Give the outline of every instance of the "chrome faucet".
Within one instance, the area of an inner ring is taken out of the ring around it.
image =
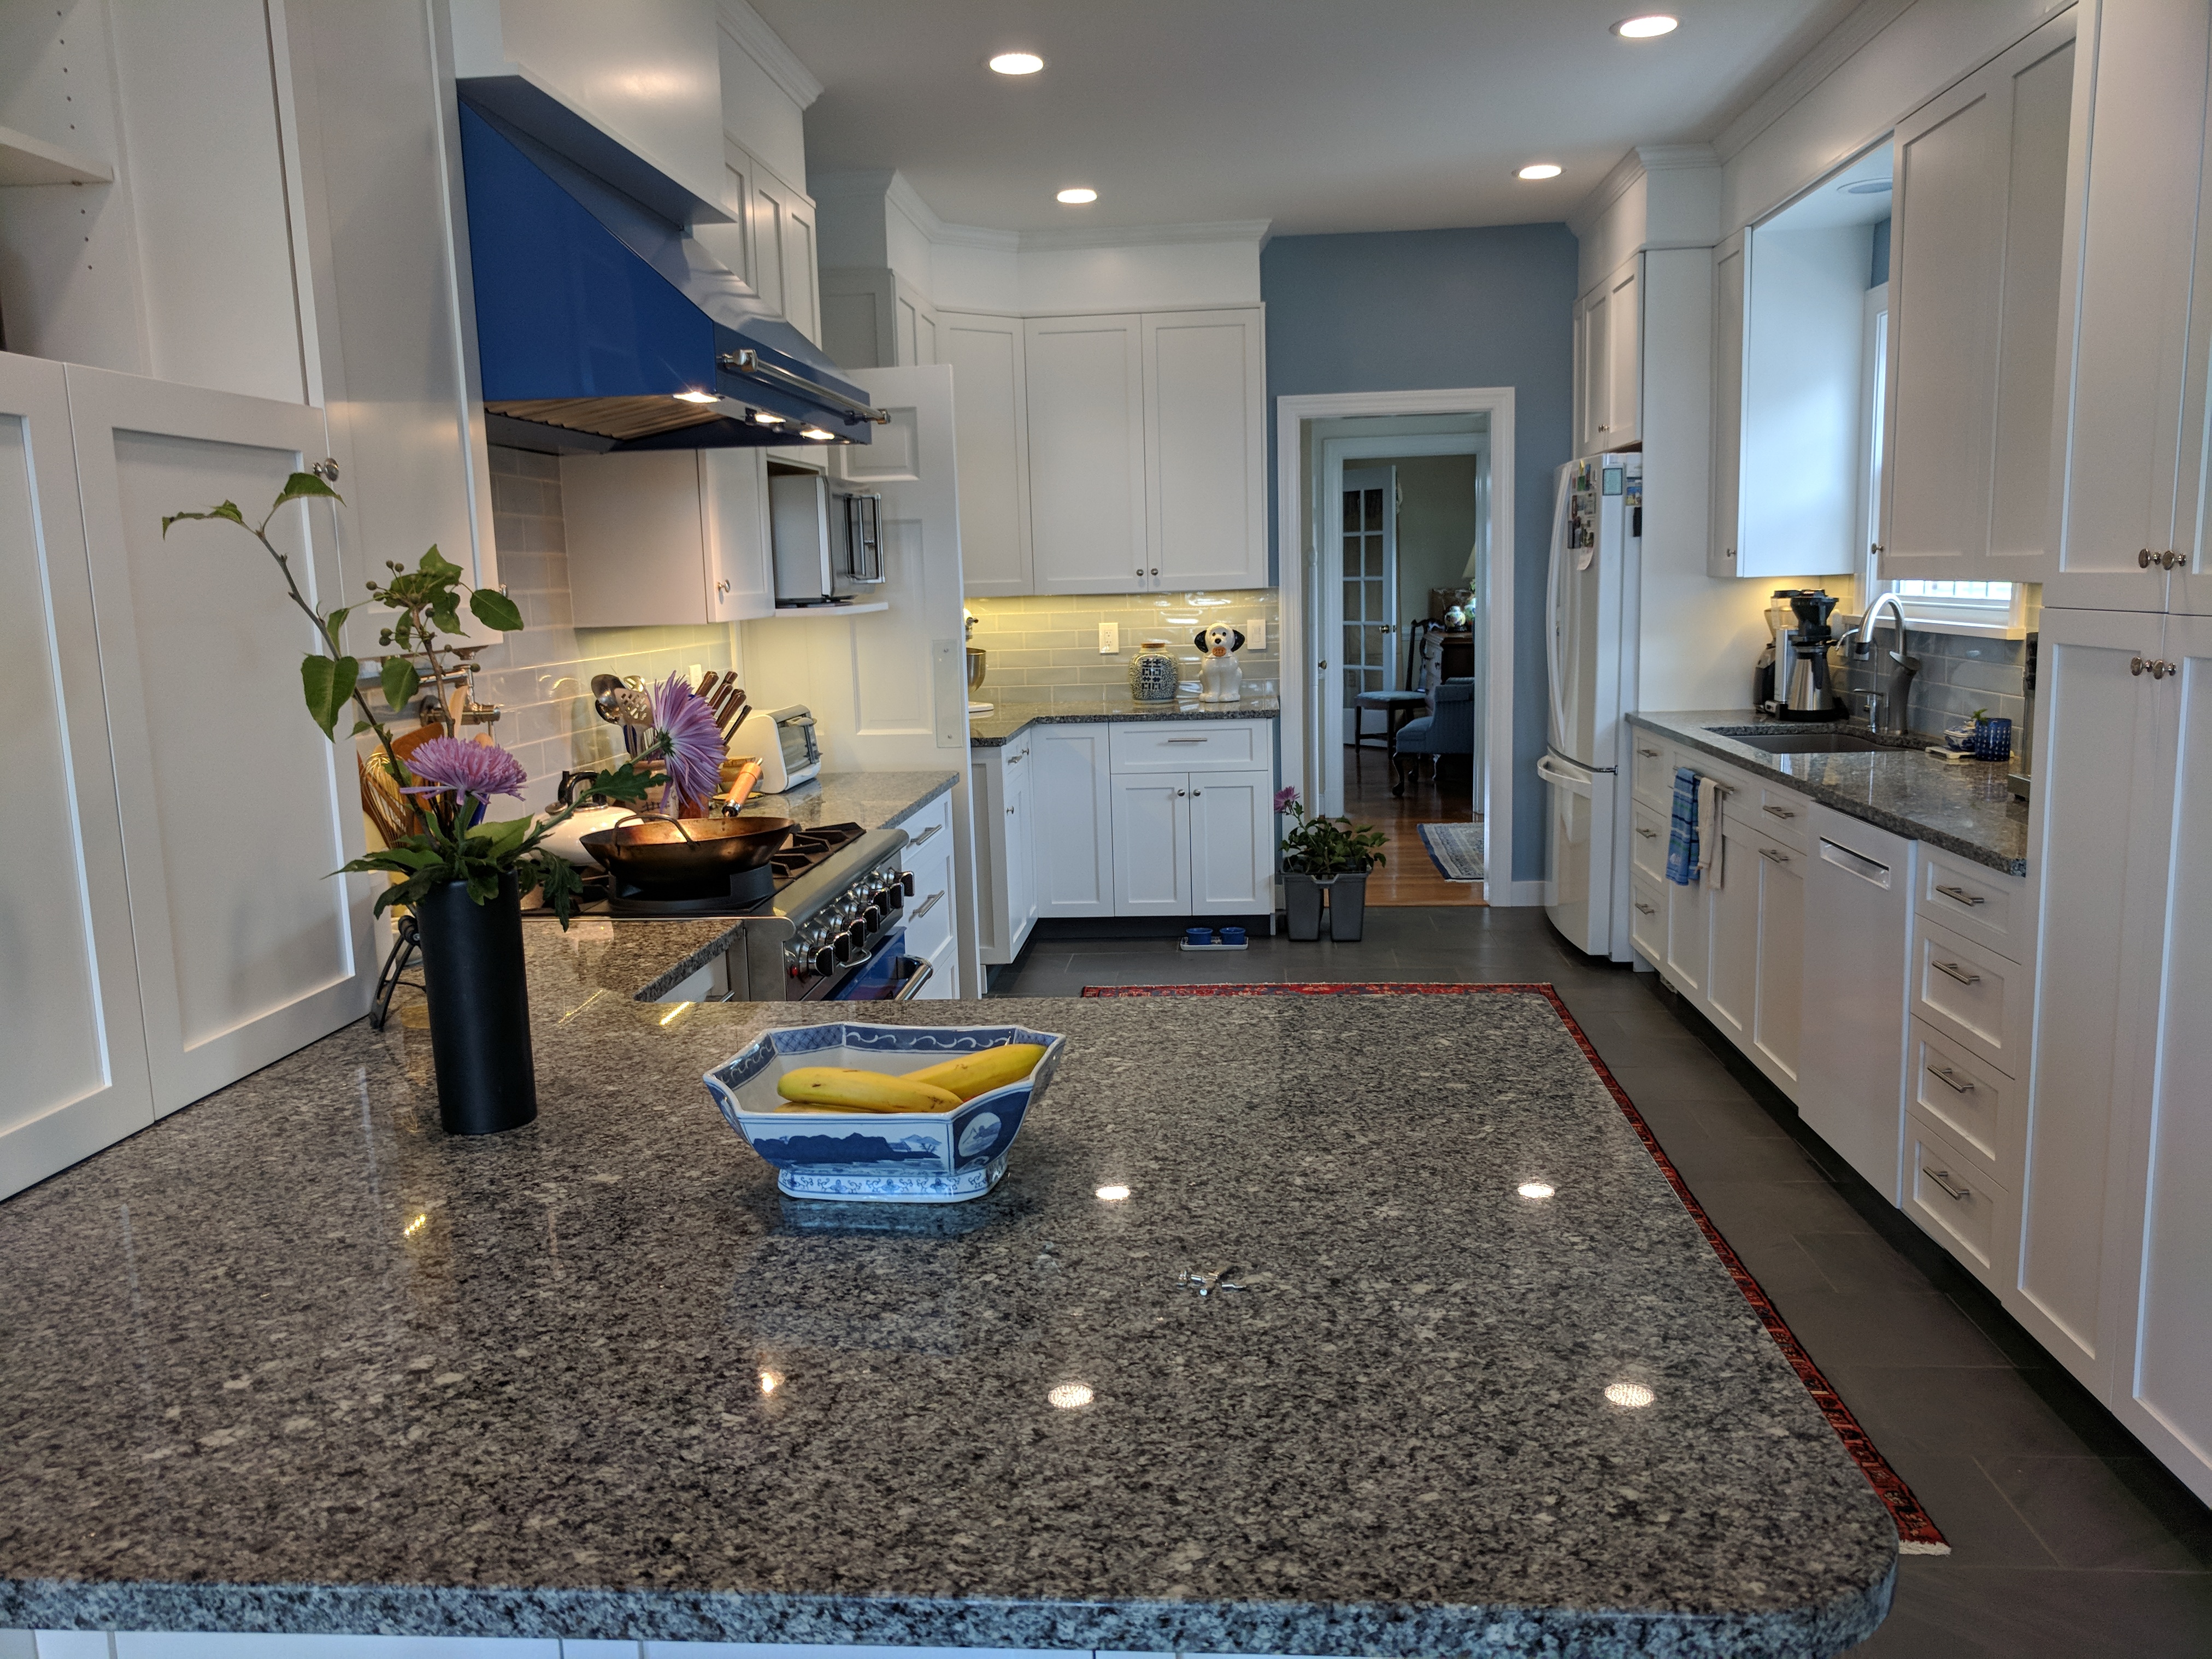
[[[1847,633],[1843,641],[1854,659],[1863,662],[1873,656],[1875,647],[1875,633],[1885,606],[1888,607],[1896,629],[1895,647],[1888,653],[1891,667],[1887,684],[1880,697],[1881,708],[1888,712],[1894,725],[1890,735],[1903,737],[1907,733],[1911,686],[1921,666],[1920,658],[1906,651],[1906,620],[1900,599],[1893,591],[1881,594],[1867,609],[1857,627]],[[1875,708],[1869,706],[1869,724],[1876,735],[1883,735]]]

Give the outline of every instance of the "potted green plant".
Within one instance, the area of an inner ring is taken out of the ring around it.
[[[164,518],[162,534],[182,520],[222,520],[252,535],[276,562],[294,604],[312,623],[319,647],[301,660],[302,690],[311,717],[334,742],[336,723],[350,703],[359,713],[349,736],[374,733],[381,754],[366,763],[381,766],[419,812],[423,827],[343,866],[342,873],[380,872],[398,878],[377,894],[375,913],[404,904],[416,918],[423,957],[442,1125],[452,1133],[495,1133],[532,1121],[536,1102],[521,937],[520,896],[538,889],[565,928],[581,884],[574,869],[541,844],[570,811],[483,822],[493,796],[521,794],[526,769],[505,749],[446,734],[417,744],[404,759],[363,689],[361,662],[342,648],[342,631],[352,606],[319,611],[302,593],[287,556],[270,539],[268,528],[281,509],[297,501],[342,498],[320,475],[293,473],[258,523],[250,523],[234,502]],[[429,666],[442,705],[446,681],[462,677],[448,662],[464,599],[463,571],[431,546],[412,570],[387,561],[388,577],[367,583],[370,599],[392,614],[380,634],[381,693],[389,709],[402,709],[422,685],[414,656]],[[641,754],[596,775],[591,793],[599,799],[641,805],[663,778],[647,767],[665,763],[667,784],[684,798],[704,800],[713,793],[725,750],[704,702],[674,677],[653,691],[654,737]],[[521,613],[504,593],[467,586],[465,602],[479,623],[505,634],[523,629]]]
[[[1323,896],[1326,892],[1332,939],[1356,943],[1364,934],[1364,891],[1367,874],[1385,864],[1384,833],[1372,824],[1356,824],[1349,818],[1310,814],[1293,787],[1285,786],[1274,798],[1275,810],[1293,818],[1279,842],[1290,939],[1297,941],[1319,939]]]

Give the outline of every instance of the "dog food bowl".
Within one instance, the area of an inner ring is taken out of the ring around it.
[[[1055,1073],[1066,1039],[1062,1036],[1008,1026],[927,1027],[842,1023],[774,1030],[703,1076],[708,1091],[725,1119],[777,1173],[777,1188],[789,1196],[855,1202],[947,1204],[980,1197],[994,1188],[1004,1176],[1009,1151],[1026,1116]],[[823,1108],[802,1112],[780,1112],[779,1078],[804,1066],[850,1066],[898,1075],[1011,1042],[1040,1044],[1045,1054],[1027,1075],[942,1112],[886,1115]]]

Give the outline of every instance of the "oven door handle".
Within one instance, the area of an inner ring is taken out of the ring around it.
[[[911,974],[892,1000],[900,1002],[913,1000],[931,977],[933,970],[933,964],[927,959],[903,955],[897,961],[898,968]]]

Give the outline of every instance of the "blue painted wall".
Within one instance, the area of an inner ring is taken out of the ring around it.
[[[1277,238],[1262,252],[1261,283],[1267,318],[1271,564],[1279,571],[1279,527],[1275,522],[1273,398],[1285,395],[1509,385],[1516,389],[1515,823],[1512,827],[1512,875],[1522,881],[1541,878],[1547,793],[1534,768],[1547,743],[1547,702],[1542,614],[1554,469],[1571,456],[1571,313],[1576,293],[1577,242],[1563,224]]]

